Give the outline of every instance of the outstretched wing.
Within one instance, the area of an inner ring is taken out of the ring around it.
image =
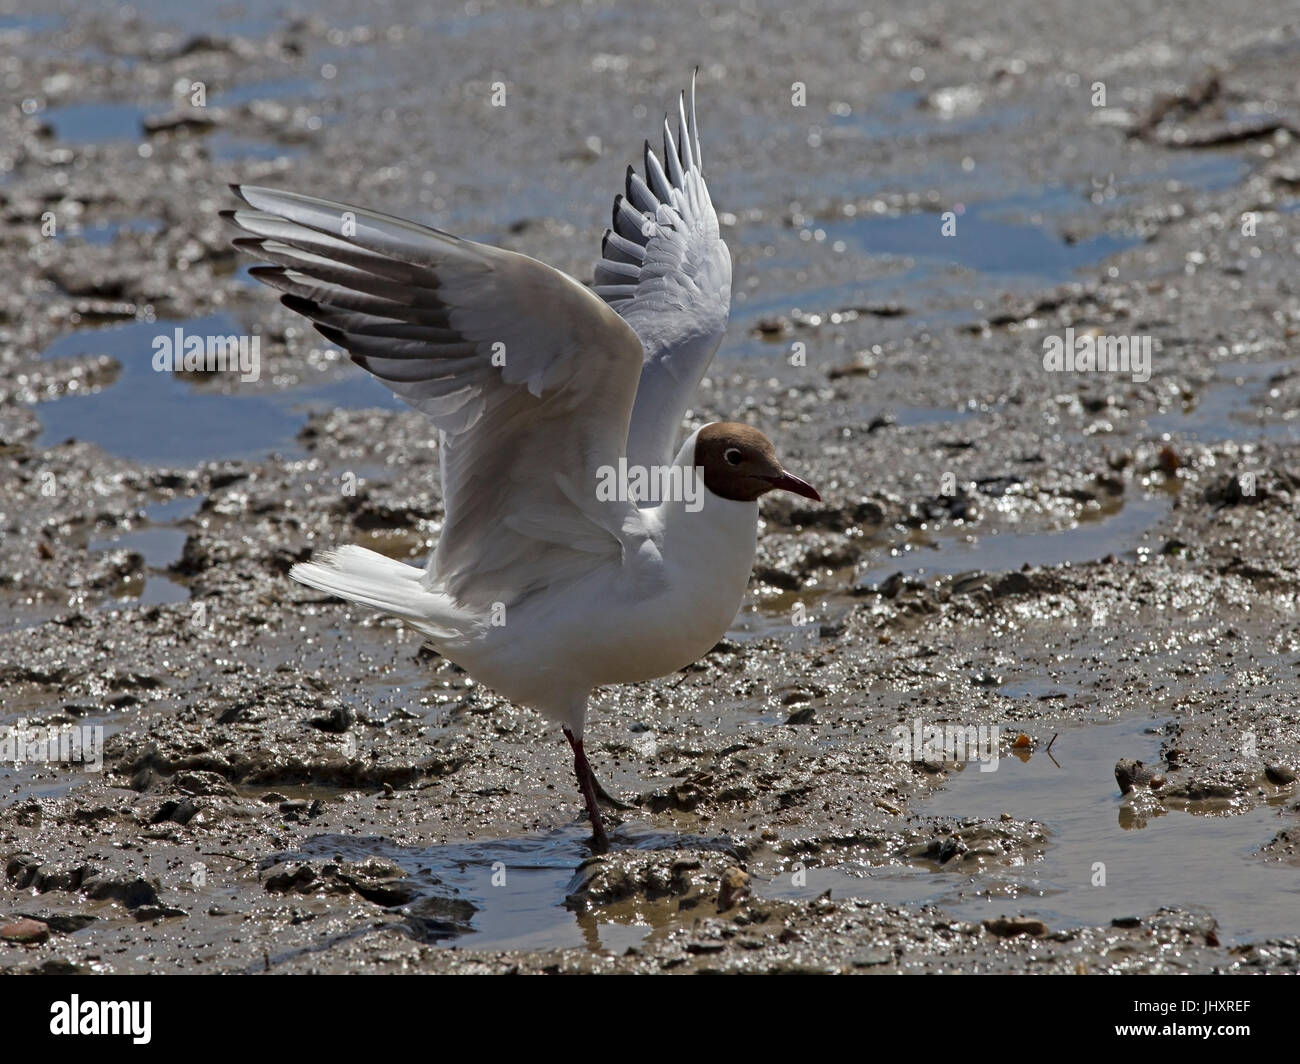
[[[688,118],[684,94],[679,101],[679,127],[676,142],[666,119],[664,126],[664,166],[645,143],[644,179],[628,168],[625,193],[615,198],[612,225],[602,239],[602,257],[595,267],[595,291],[633,327],[644,349],[644,361],[627,440],[628,463],[647,466],[670,463],[675,454],[675,443],[685,411],[724,334],[729,314],[731,286],[731,255],[720,236],[717,218],[702,174],[693,77]]]
[[[533,259],[368,210],[262,187],[236,186],[235,191],[251,208],[223,213],[250,236],[234,243],[273,264],[254,268],[251,275],[284,293],[281,302],[311,319],[323,337],[347,350],[355,362],[387,383],[395,394],[429,416],[439,431],[445,524],[424,581],[472,608],[513,603],[532,590],[589,570],[598,556],[619,557],[631,505],[597,501],[598,468],[616,464],[623,452],[642,359],[641,346],[630,327],[580,283]]]

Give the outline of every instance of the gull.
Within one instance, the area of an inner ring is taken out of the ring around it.
[[[676,445],[689,404],[724,335],[730,310],[731,262],[703,176],[692,80],[689,106],[680,94],[676,138],[665,117],[662,162],[645,142],[642,176],[629,165],[589,288],[535,259],[371,210],[263,187],[232,185],[247,207],[221,213],[247,234],[233,244],[265,261],[250,274],[281,292],[280,300],[432,422],[437,431],[444,521],[427,567],[416,567],[353,544],[329,550],[291,568],[292,579],[403,620],[476,681],[560,724],[569,743],[596,850],[608,849],[597,782],[582,744],[588,701],[597,687],[645,681],[674,672],[703,657],[729,629],[742,602],[755,557],[760,497],[778,489],[820,501],[816,489],[784,469],[766,435],[735,421],[704,424]]]

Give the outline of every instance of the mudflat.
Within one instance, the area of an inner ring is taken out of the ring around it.
[[[257,3],[205,25],[154,2],[102,15],[56,0],[39,16],[0,16],[6,88],[23,103],[0,113],[0,726],[25,743],[0,770],[0,972],[786,972],[1246,972],[1295,970],[1300,951],[1296,688],[1300,666],[1300,288],[1299,39],[1289,5],[1184,3],[1173,13],[1037,0],[962,5],[942,20],[907,3],[748,4],[685,20],[671,6],[389,5],[383,22],[340,2],[290,22]],[[731,327],[691,417],[753,423],[826,500],[768,499],[749,599],[725,641],[679,675],[599,694],[586,741],[601,782],[625,800],[609,856],[591,857],[560,731],[485,691],[400,625],[293,584],[287,570],[320,547],[353,542],[418,562],[437,540],[442,514],[431,430],[250,280],[220,218],[232,180],[280,186],[381,209],[530,254],[588,280],[614,193],[696,65],[706,173],[736,265]],[[257,338],[254,375],[156,371],[154,342],[177,334]],[[90,765],[40,755],[75,733]]]

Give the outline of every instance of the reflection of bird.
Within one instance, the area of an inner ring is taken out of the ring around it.
[[[712,422],[673,448],[688,403],[723,335],[729,313],[731,263],[701,171],[693,87],[689,119],[683,96],[676,141],[665,121],[663,165],[646,145],[643,179],[629,168],[595,272],[595,292],[536,260],[368,210],[256,187],[235,187],[250,209],[225,212],[248,235],[234,243],[273,264],[254,268],[251,275],[285,293],[281,300],[432,420],[439,432],[445,526],[426,570],[353,545],[326,552],[290,574],[305,584],[402,618],[424,633],[443,655],[510,700],[536,708],[563,725],[598,846],[606,845],[596,782],[582,747],[588,695],[596,686],[645,680],[673,672],[703,656],[727,630],[741,603],[755,553],[759,496],[780,488],[817,500],[814,488],[783,470],[766,436],[741,424]],[[612,472],[639,469],[664,492],[600,492]]]

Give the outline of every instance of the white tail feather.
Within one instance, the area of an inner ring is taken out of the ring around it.
[[[289,572],[292,578],[308,586],[401,618],[437,640],[446,640],[467,634],[477,626],[475,618],[456,606],[446,594],[425,589],[420,582],[426,571],[356,545],[349,545],[317,554],[310,563],[295,564]]]

